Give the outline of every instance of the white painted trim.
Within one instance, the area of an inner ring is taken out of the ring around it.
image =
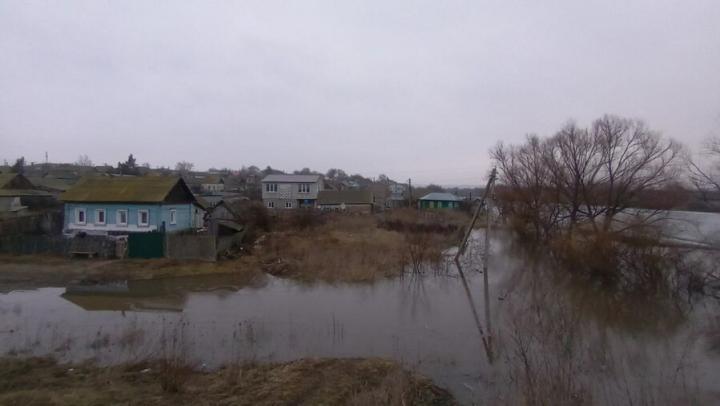
[[[108,224],[101,226],[84,224],[68,224],[67,228],[70,230],[91,231],[112,231],[135,232],[146,232],[153,231],[157,230],[157,226],[153,225],[140,227],[141,226],[132,225],[122,226],[115,224]]]
[[[278,183],[266,183],[265,186],[265,192],[270,193],[277,193],[278,191]],[[275,190],[270,190],[273,189]]]
[[[170,216],[170,224],[172,225],[176,225],[177,223],[177,210],[175,209],[171,209],[169,210]]]
[[[79,208],[75,208],[75,223],[81,225],[86,225],[87,223],[87,212],[86,208],[81,208],[77,207]],[[83,214],[83,221],[80,221],[80,215],[81,211]]]
[[[150,222],[150,216],[149,210],[145,209],[139,209],[141,210],[137,210],[137,223],[138,227],[148,227]],[[142,213],[145,213],[147,216],[147,220],[148,221],[144,222],[141,221],[142,217]]]
[[[100,209],[95,209],[95,213],[94,224],[97,225],[105,225],[107,222],[107,214],[105,209],[99,208]],[[99,214],[102,213],[103,217],[103,221],[101,222],[97,219],[99,219]]]
[[[127,209],[117,209],[116,212],[116,220],[115,224],[116,226],[125,228],[128,226],[129,218],[129,213]],[[120,219],[120,215],[121,211],[125,213],[125,222],[121,222]]]

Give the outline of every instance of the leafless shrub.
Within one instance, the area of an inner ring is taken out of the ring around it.
[[[184,330],[187,323],[181,320],[178,324],[172,327],[169,331],[164,328],[160,342],[161,348],[161,354],[158,362],[159,376],[159,381],[163,391],[169,393],[176,393],[181,392],[193,373],[194,367],[188,359],[185,343]]]

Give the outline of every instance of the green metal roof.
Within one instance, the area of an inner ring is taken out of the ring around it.
[[[117,202],[152,203],[159,203],[164,201],[170,192],[181,179],[177,177],[148,176],[144,177],[95,177],[83,179],[74,186],[60,195],[60,200],[68,202],[104,202],[108,203]],[[183,181],[184,188],[191,197],[192,195]]]
[[[462,201],[462,198],[458,197],[451,193],[444,193],[434,192],[426,195],[420,198],[419,200],[424,201]]]

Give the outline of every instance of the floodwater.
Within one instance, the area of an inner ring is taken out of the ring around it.
[[[462,403],[513,402],[530,386],[540,387],[544,379],[564,382],[595,403],[676,403],[691,395],[703,402],[720,402],[720,351],[717,347],[718,307],[715,300],[673,301],[665,298],[642,300],[632,295],[607,295],[579,283],[556,277],[541,253],[527,253],[499,235],[492,238],[486,293],[481,267],[481,236],[477,235],[469,251],[461,275],[454,265],[420,275],[384,280],[369,284],[305,284],[264,275],[250,281],[230,276],[180,278],[155,281],[137,281],[84,289],[51,287],[0,294],[0,354],[52,356],[67,362],[94,360],[103,364],[130,362],[166,355],[182,354],[202,368],[212,368],[239,360],[284,361],[307,357],[382,357],[394,359],[449,389]]]

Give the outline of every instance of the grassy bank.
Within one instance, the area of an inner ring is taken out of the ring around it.
[[[27,287],[47,285],[59,286],[78,281],[101,282],[119,280],[131,280],[228,273],[255,274],[263,271],[274,275],[307,281],[352,282],[368,281],[400,275],[405,269],[416,269],[421,265],[439,261],[443,250],[457,244],[470,217],[465,212],[439,211],[434,212],[400,209],[379,215],[363,215],[319,214],[315,212],[291,214],[278,221],[269,232],[262,232],[249,255],[213,262],[160,259],[134,259],[114,260],[69,258],[43,255],[22,256],[0,255],[0,285]]]
[[[410,373],[391,361],[375,359],[308,359],[280,364],[244,364],[227,367],[211,373],[186,369],[169,374],[160,363],[126,365],[106,368],[100,368],[87,364],[71,366],[58,364],[48,359],[25,359],[5,358],[0,361],[0,404],[55,405],[86,405],[109,404],[166,405],[186,404],[201,405],[379,405],[452,405],[456,403],[448,392],[435,386],[428,380]]]
[[[30,255],[25,256],[3,255],[0,258],[0,285],[9,286],[36,286],[40,285],[61,286],[72,282],[85,281],[94,281],[99,282],[119,280],[134,280],[186,276],[231,273],[246,273],[250,275],[260,271],[253,258],[245,258],[234,260],[215,262],[191,261],[183,261],[163,259],[127,259],[123,260],[81,259],[74,259],[56,256]]]
[[[431,213],[412,210],[397,210],[382,216],[329,214],[303,222],[304,227],[298,227],[291,221],[284,225],[279,225],[276,231],[267,234],[254,254],[263,265],[263,270],[274,275],[310,281],[319,280],[331,282],[360,282],[401,275],[409,266],[440,261],[442,251],[454,245],[459,241],[462,229],[469,219],[465,213]]]

